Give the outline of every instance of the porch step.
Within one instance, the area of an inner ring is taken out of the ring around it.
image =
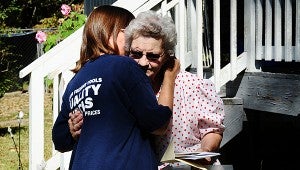
[[[240,133],[242,129],[243,123],[246,119],[246,115],[244,111],[243,103],[243,99],[234,97],[235,98],[222,98],[223,100],[225,112],[225,121],[224,119],[225,130],[223,134],[223,138],[221,143],[221,147],[223,146],[233,138],[239,133]]]

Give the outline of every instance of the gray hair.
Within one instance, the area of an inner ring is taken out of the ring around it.
[[[155,11],[147,10],[149,11],[142,12],[138,14],[136,18],[132,20],[126,28],[125,31],[125,52],[129,52],[133,39],[137,38],[140,36],[149,37],[157,39],[162,39],[162,47],[165,53],[165,54],[172,55],[174,54],[174,51],[177,40],[176,41],[177,36],[176,32],[175,25],[171,17],[166,16],[162,16],[162,15],[155,12]]]

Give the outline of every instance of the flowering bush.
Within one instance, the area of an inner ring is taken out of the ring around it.
[[[44,41],[39,41],[40,36],[47,33],[40,31],[38,31],[36,35],[36,39],[37,39],[39,43],[43,43],[44,45],[43,50],[46,52],[70,35],[78,29],[83,25],[85,24],[86,19],[86,15],[83,14],[83,6],[81,5],[76,5],[72,4],[71,6],[64,4],[61,7],[61,11],[62,17],[60,18],[56,18],[58,17],[54,16],[51,18],[45,19],[41,21],[43,23],[41,24],[46,23],[46,26],[49,22],[49,20],[51,21],[55,20],[57,23],[57,25],[54,31],[49,32],[48,31]]]

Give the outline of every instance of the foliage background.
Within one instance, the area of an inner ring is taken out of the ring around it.
[[[1,45],[0,54],[0,97],[2,97],[5,92],[11,92],[17,90],[26,90],[22,87],[27,87],[29,78],[28,76],[20,80],[18,76],[20,70],[36,59],[36,56],[28,56],[23,52],[26,50],[37,51],[36,47],[26,48],[22,51],[18,51],[19,47],[19,44],[8,42],[4,40],[10,37],[18,36],[39,30],[45,30],[50,32],[48,33],[53,35],[49,37],[49,41],[45,45],[45,51],[47,51],[64,38],[68,36],[82,25],[84,20],[84,16],[73,12],[70,16],[73,19],[61,24],[58,19],[65,17],[61,13],[60,8],[62,4],[70,5],[75,4],[74,9],[83,10],[83,4],[84,0],[14,0],[4,1],[2,0],[0,4],[0,47]],[[77,22],[73,20],[77,17],[78,18]]]
[[[42,19],[60,15],[60,6],[63,4],[69,4],[67,5],[76,4],[83,4],[83,0],[1,0],[0,7],[0,26],[1,30],[4,28],[32,28],[42,20]]]
[[[49,28],[53,27],[56,28],[47,32],[47,41],[42,44],[46,45],[44,47],[44,51],[46,52],[56,45],[58,43],[70,35],[84,24],[86,20],[86,16],[83,12],[83,4],[72,4],[71,6],[71,10],[70,14],[66,16],[62,16],[60,13],[60,17],[54,16],[47,18],[42,19],[40,23],[34,26],[35,29],[42,29],[46,27]]]

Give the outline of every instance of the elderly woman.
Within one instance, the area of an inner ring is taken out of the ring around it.
[[[175,148],[175,152],[212,151],[217,151],[220,145],[224,128],[223,122],[224,118],[224,114],[223,103],[221,99],[217,94],[213,83],[209,80],[198,77],[194,74],[182,71],[178,74],[175,80],[175,84],[173,106],[173,115],[165,135],[161,136],[156,140],[157,148],[160,158],[172,139]],[[164,70],[170,66],[174,60],[174,48],[176,44],[176,36],[175,25],[170,17],[164,17],[152,11],[147,11],[139,14],[136,19],[132,20],[125,31],[125,51],[142,67],[146,74],[150,77],[153,88],[158,98],[161,89]]]

